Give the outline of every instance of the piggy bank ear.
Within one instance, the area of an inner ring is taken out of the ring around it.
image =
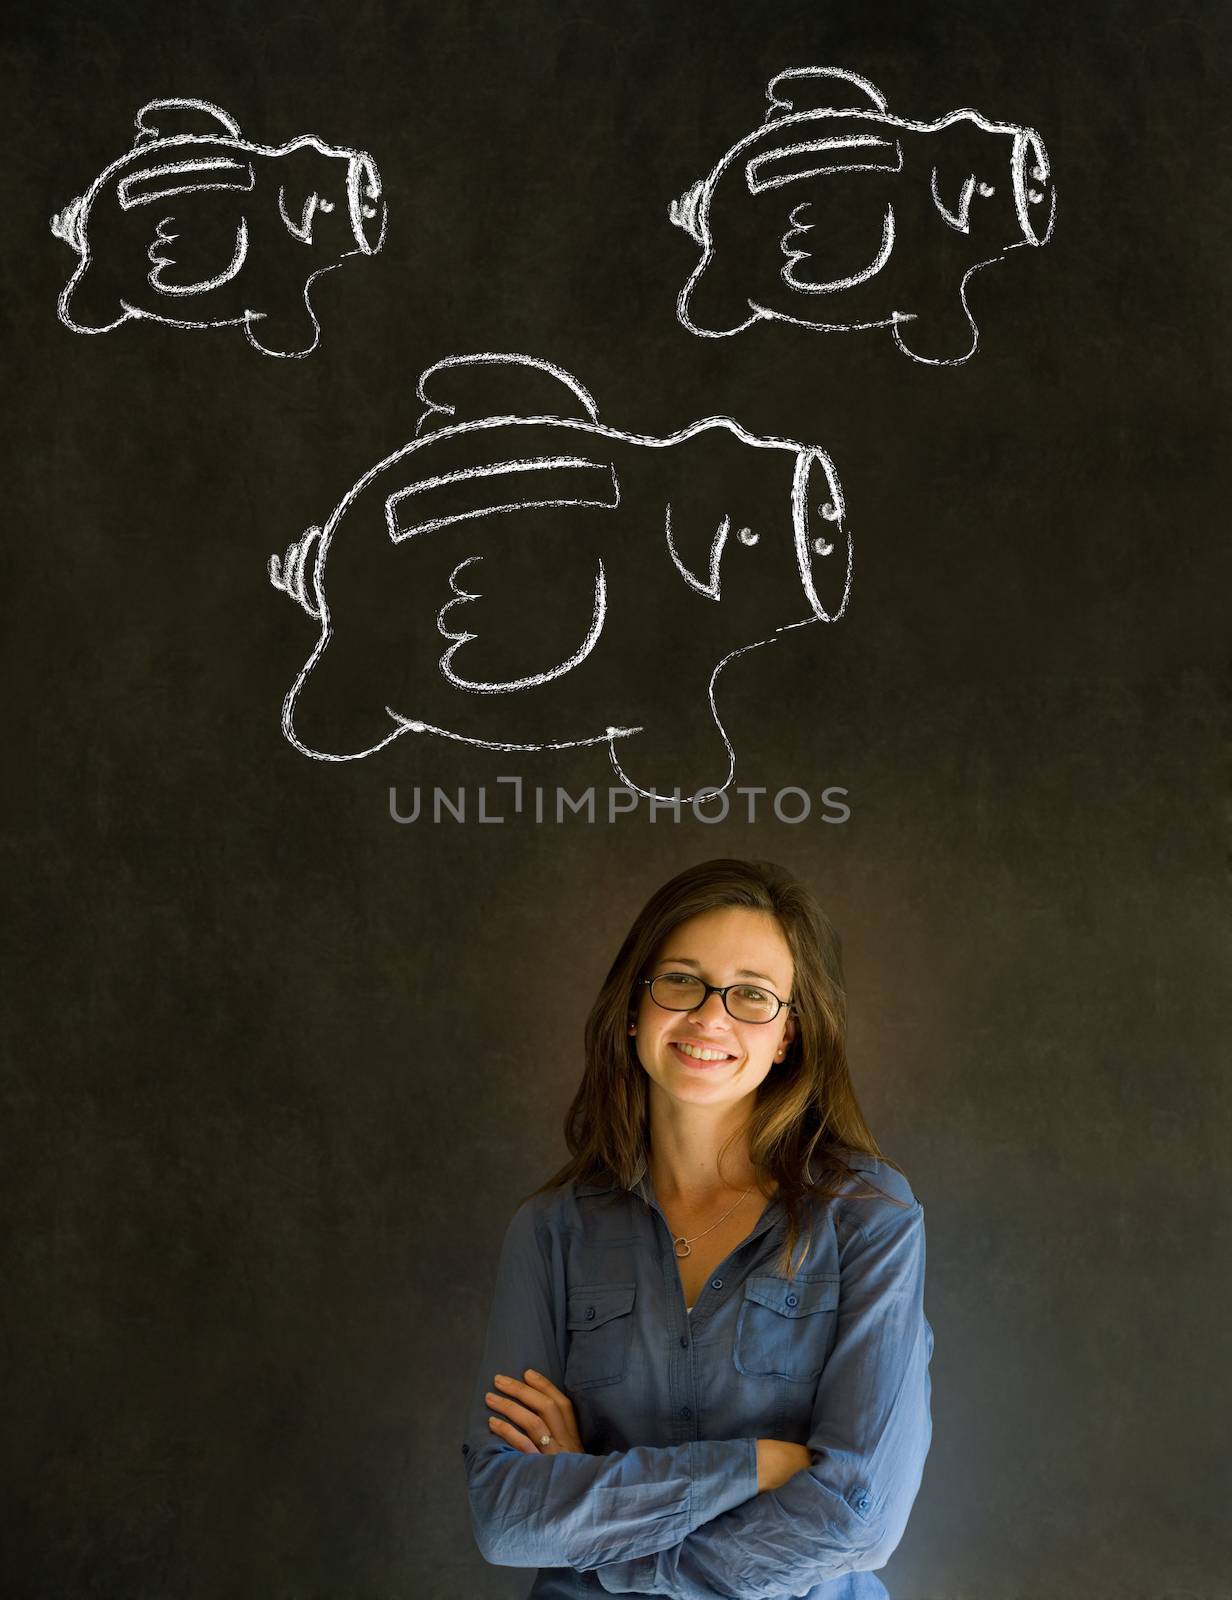
[[[597,421],[597,409],[593,398],[575,378],[546,360],[518,354],[483,354],[448,358],[424,370],[417,390],[426,407],[415,430],[418,437],[463,422],[500,417],[550,417]]]
[[[137,132],[133,147],[161,138],[177,135],[193,135],[205,138],[224,136],[237,139],[241,136],[238,124],[218,106],[204,100],[175,98],[150,101],[138,111],[135,120]]]
[[[820,67],[785,70],[771,80],[766,91],[770,105],[766,120],[791,112],[867,109],[871,107],[883,112],[888,108],[885,98],[867,79],[843,69]]]

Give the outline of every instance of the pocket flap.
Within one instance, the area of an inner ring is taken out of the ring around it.
[[[838,1306],[841,1282],[840,1275],[829,1275],[805,1279],[789,1279],[768,1274],[749,1277],[745,1286],[745,1298],[756,1302],[784,1316],[797,1317],[823,1311],[835,1311]]]
[[[579,1286],[569,1290],[567,1302],[567,1328],[574,1331],[593,1329],[614,1318],[630,1312],[635,1302],[636,1283]]]

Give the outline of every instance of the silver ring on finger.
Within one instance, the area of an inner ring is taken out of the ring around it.
[[[538,1441],[540,1448],[543,1448],[552,1442],[552,1437],[550,1433],[545,1433]]]

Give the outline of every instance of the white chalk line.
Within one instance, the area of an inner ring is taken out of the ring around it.
[[[894,173],[902,170],[903,154],[900,142],[869,135],[851,135],[816,139],[796,143],[755,156],[746,166],[746,183],[749,193],[753,195],[815,177],[849,171],[880,171]],[[786,158],[832,150],[853,150],[862,147],[881,147],[893,152],[892,156],[861,162],[828,162],[816,163],[768,178],[761,177],[762,168]]]

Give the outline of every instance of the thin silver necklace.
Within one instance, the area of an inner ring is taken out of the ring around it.
[[[707,1234],[715,1228],[730,1215],[747,1195],[751,1193],[751,1189],[746,1189],[727,1213],[708,1229],[690,1238],[679,1236],[673,1238],[675,1255],[680,1258],[687,1257],[691,1252],[691,1244]]]

